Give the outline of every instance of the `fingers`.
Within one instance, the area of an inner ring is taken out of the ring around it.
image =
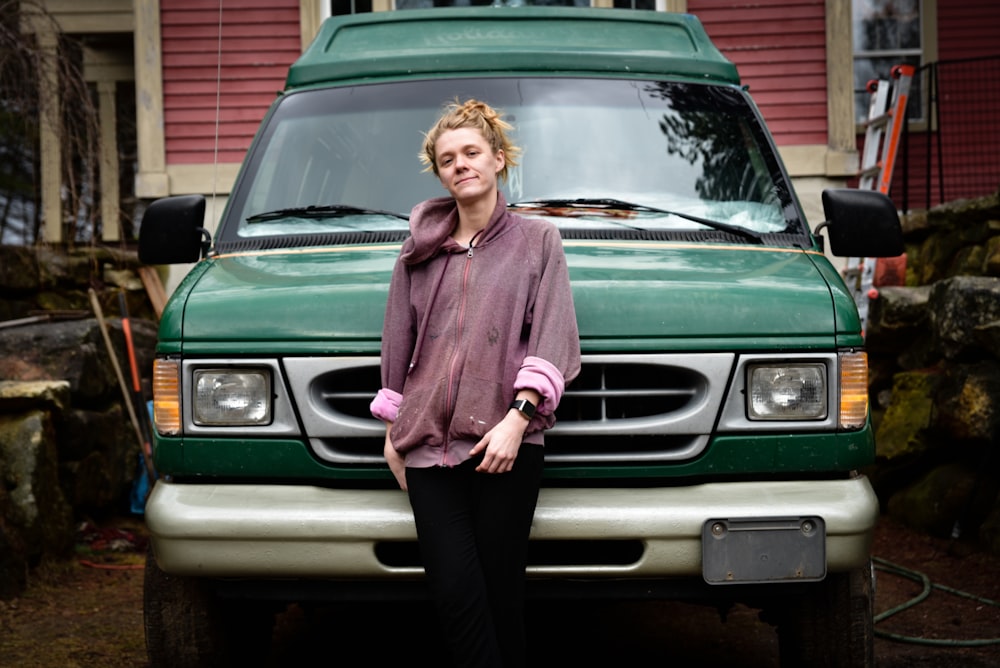
[[[487,473],[505,473],[511,470],[518,453],[523,436],[526,422],[517,417],[511,417],[515,412],[511,410],[505,418],[486,433],[483,437],[471,450],[470,454],[474,456],[482,452],[484,453],[483,461],[477,466],[476,471]]]
[[[512,468],[518,452],[520,441],[515,439],[498,439],[495,435],[485,448],[485,452],[483,460],[477,467],[476,471],[488,473],[508,473]]]
[[[405,469],[405,458],[397,452],[393,446],[387,429],[384,445],[384,457],[400,488],[405,491],[407,489]]]

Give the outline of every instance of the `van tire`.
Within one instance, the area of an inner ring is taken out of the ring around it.
[[[818,667],[830,667],[873,668],[875,664],[874,651],[874,595],[872,566],[870,560],[866,566],[844,573],[831,573],[809,594],[785,603],[779,614],[778,633],[781,668]]]
[[[143,595],[143,618],[147,655],[151,668],[168,667],[174,668],[245,665],[244,659],[257,660],[268,654],[275,617],[266,608],[254,602],[225,600],[218,598],[203,579],[171,575],[160,570],[150,549],[146,560]]]

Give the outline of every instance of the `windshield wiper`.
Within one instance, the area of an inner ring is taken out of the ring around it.
[[[734,234],[759,244],[764,243],[761,235],[749,229],[721,222],[682,212],[658,208],[611,198],[579,198],[575,199],[548,199],[511,203],[508,208],[583,208],[616,210],[655,213],[679,217],[718,230]]]
[[[287,208],[251,215],[246,219],[246,223],[255,223],[271,221],[286,218],[330,218],[354,215],[380,215],[393,217],[408,221],[409,216],[389,211],[365,208],[342,204],[318,206],[314,205],[305,207]]]

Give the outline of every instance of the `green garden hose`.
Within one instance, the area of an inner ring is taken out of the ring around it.
[[[938,589],[945,592],[996,607],[1000,607],[1000,602],[988,599],[942,585],[932,583],[928,577],[922,573],[904,568],[880,558],[873,557],[873,561],[879,570],[908,578],[923,585],[923,589],[920,594],[908,601],[875,616],[873,621],[876,625],[880,622],[906,609],[913,607],[927,598],[933,589]],[[1000,644],[1000,638],[972,639],[968,640],[925,638],[901,635],[882,631],[876,628],[875,632],[876,636],[895,641],[925,645],[955,647],[975,647]]]

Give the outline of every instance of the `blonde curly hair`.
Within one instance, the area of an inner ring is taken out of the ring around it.
[[[461,104],[457,99],[447,105],[442,115],[425,135],[419,158],[425,166],[424,171],[432,171],[437,177],[439,173],[436,161],[436,142],[444,132],[462,128],[471,128],[479,130],[495,154],[500,150],[504,151],[505,165],[498,174],[499,180],[506,180],[509,167],[516,167],[521,150],[511,142],[506,133],[513,130],[513,126],[502,119],[500,113],[484,102],[472,98]]]

